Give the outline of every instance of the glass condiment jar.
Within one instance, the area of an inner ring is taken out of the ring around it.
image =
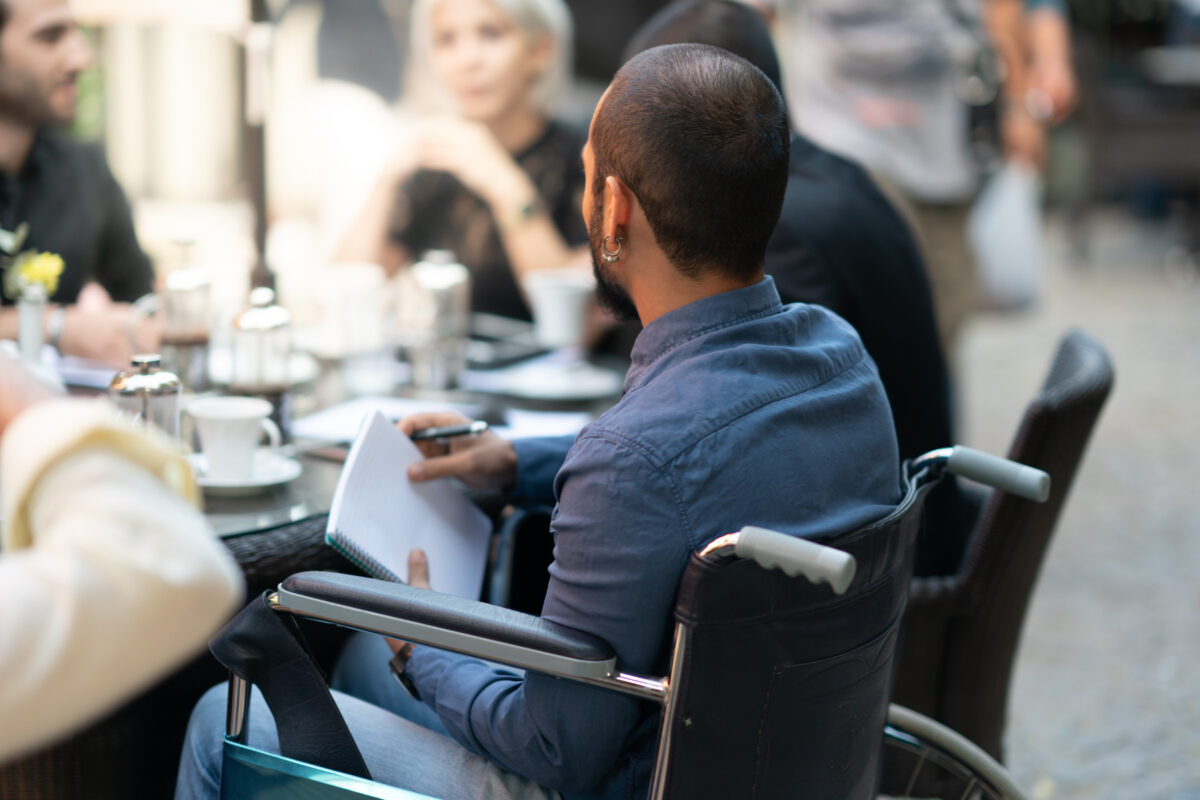
[[[289,384],[289,363],[291,352],[290,312],[275,303],[275,293],[271,288],[259,287],[252,290],[249,299],[251,304],[234,319],[231,343],[232,355],[231,392],[249,394],[264,394],[285,392]]]
[[[162,353],[164,365],[178,374],[190,391],[203,391],[208,388],[207,364],[210,334],[209,330],[211,294],[211,279],[207,270],[197,266],[187,266],[173,270],[166,277],[162,294]]]
[[[413,295],[405,305],[411,310],[409,340],[414,384],[420,388],[445,389],[454,387],[465,364],[466,346],[470,328],[471,282],[469,270],[456,261],[453,252],[443,250],[427,251],[420,260],[412,266],[407,288]]]
[[[109,384],[108,393],[111,400],[120,408],[142,422],[156,426],[174,438],[179,438],[181,383],[175,374],[161,368],[161,357],[157,354],[140,354],[132,356],[130,368],[117,373]]]

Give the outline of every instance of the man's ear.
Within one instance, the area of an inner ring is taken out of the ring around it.
[[[636,199],[627,185],[615,176],[610,175],[605,178],[604,199],[603,234],[609,236],[614,239],[623,232],[629,221]]]

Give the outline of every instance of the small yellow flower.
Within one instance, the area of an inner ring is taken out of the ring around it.
[[[18,255],[6,271],[5,280],[5,288],[10,297],[20,297],[27,289],[37,286],[44,290],[46,298],[55,294],[64,265],[62,257],[54,253],[29,250]]]

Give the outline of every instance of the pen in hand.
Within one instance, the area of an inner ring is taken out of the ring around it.
[[[409,437],[413,441],[439,439],[462,436],[471,436],[480,434],[487,430],[489,424],[481,419],[467,423],[440,427],[425,428],[413,432]]]

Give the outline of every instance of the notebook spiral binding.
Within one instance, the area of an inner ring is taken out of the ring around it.
[[[362,570],[375,577],[401,583],[406,582],[380,562],[365,552],[353,541],[341,539],[338,532],[326,533],[326,542],[338,552],[356,565]]]

